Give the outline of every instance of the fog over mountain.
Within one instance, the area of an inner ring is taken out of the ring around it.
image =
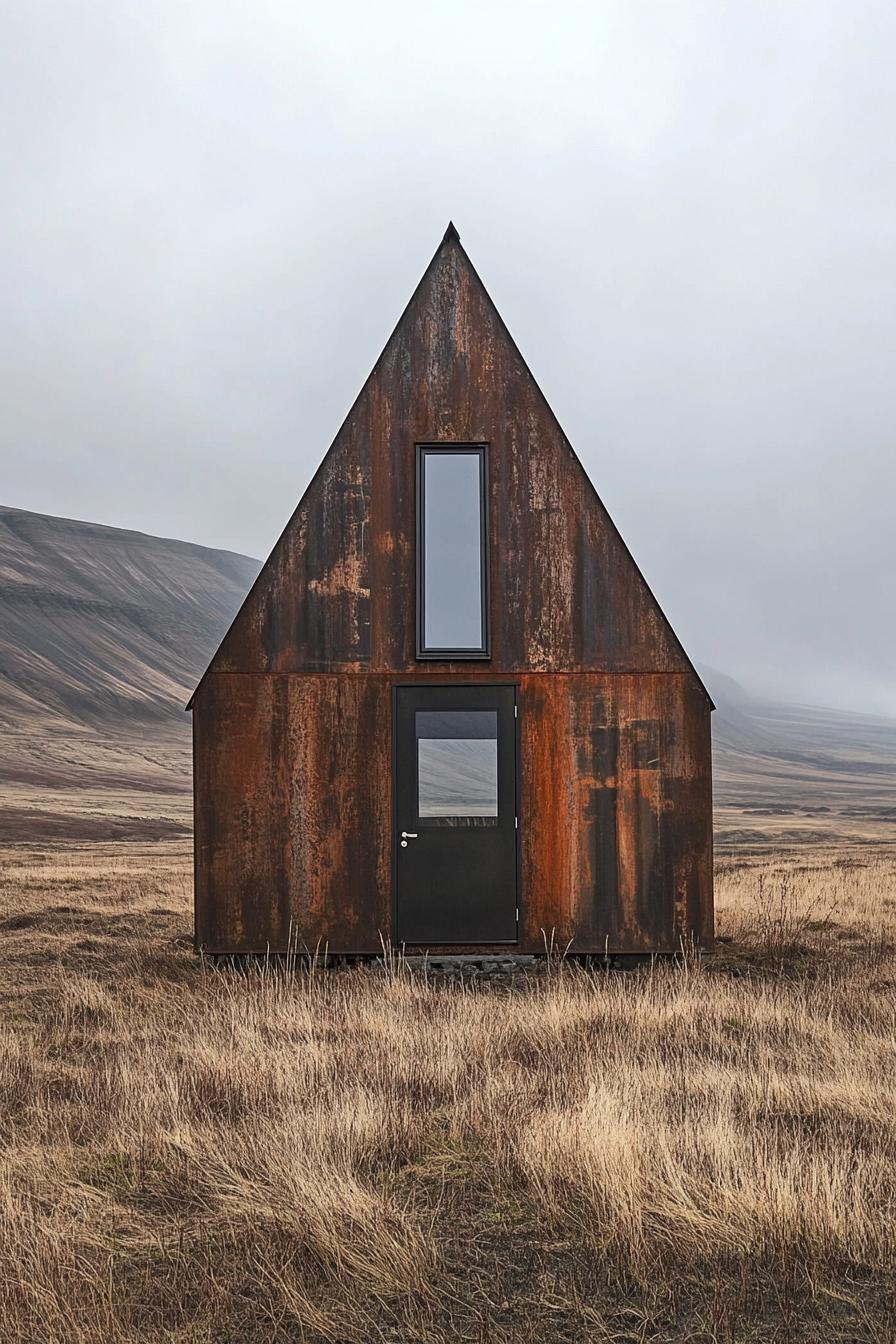
[[[2,493],[10,504],[265,556],[327,447],[451,217],[540,384],[685,645],[768,696],[895,714],[896,280],[896,7],[879,0],[797,0],[782,6],[624,0],[498,3],[293,5],[261,0],[249,7],[153,0],[137,5],[31,0],[5,7],[0,23],[0,170],[5,204],[0,219],[0,362]]]

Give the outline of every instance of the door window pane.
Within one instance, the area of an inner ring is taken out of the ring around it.
[[[483,592],[484,576],[483,490],[484,448],[442,450],[429,447],[421,450],[422,517],[420,521],[422,598],[421,605],[422,635],[420,642],[421,652],[453,651],[484,654],[486,647]]]
[[[447,710],[443,711],[416,711],[418,788],[418,815],[420,819],[498,818],[498,764],[497,739],[498,717],[496,710]]]

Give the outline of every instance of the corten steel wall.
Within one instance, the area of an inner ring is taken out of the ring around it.
[[[228,674],[208,679],[195,708],[196,758],[197,944],[212,952],[282,950],[292,940],[313,949],[319,940],[335,952],[375,952],[392,934],[392,678],[381,675]],[[535,674],[518,677],[520,748],[521,951],[543,952],[545,933],[581,952],[675,950],[683,937],[694,933],[704,945],[712,941],[711,817],[709,763],[709,709],[704,694],[687,674]]]
[[[392,931],[391,688],[395,683],[496,680],[520,685],[521,947],[542,949],[542,928],[584,951],[671,949],[684,932],[712,938],[710,702],[695,672],[591,485],[462,248],[449,231],[306,493],[202,680],[194,702],[197,943],[217,951],[284,947],[290,930],[311,946],[320,938],[334,950],[374,951]],[[491,660],[484,662],[418,661],[415,656],[415,445],[421,442],[489,443],[489,483]]]

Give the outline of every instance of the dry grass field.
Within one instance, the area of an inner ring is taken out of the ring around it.
[[[630,973],[586,971],[562,964],[497,985],[429,981],[398,963],[384,969],[258,968],[247,974],[202,964],[190,951],[188,850],[182,841],[7,848],[0,876],[0,1335],[4,1343],[140,1344],[264,1341],[514,1341],[892,1341],[896,1335],[896,863],[891,852],[810,853],[721,860],[718,888],[721,941],[716,955]]]

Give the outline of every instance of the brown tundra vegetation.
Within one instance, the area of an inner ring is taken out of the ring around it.
[[[197,1344],[251,1341],[453,1342],[640,1341],[892,1341],[896,1336],[896,1048],[896,860],[866,851],[721,860],[718,879],[719,950],[622,974],[552,962],[540,973],[480,984],[425,976],[392,959],[378,969],[255,966],[247,972],[204,965],[190,950],[188,856],[172,844],[7,852],[2,857],[0,1087],[0,1334],[4,1344]]]

